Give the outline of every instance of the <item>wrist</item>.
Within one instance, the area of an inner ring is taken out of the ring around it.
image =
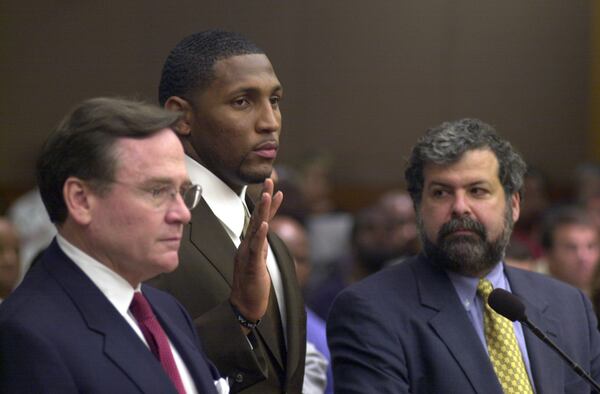
[[[230,305],[235,316],[239,324],[243,327],[249,330],[251,330],[257,327],[261,320],[260,319],[256,320],[251,320],[246,318],[232,302],[230,302]]]

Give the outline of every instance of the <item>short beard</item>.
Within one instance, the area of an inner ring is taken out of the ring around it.
[[[441,227],[435,243],[427,238],[420,214],[417,221],[425,255],[429,257],[434,264],[443,269],[467,276],[478,277],[482,273],[490,271],[494,266],[504,258],[505,249],[510,239],[514,223],[512,217],[512,208],[507,200],[507,207],[505,211],[503,231],[496,240],[488,240],[488,235],[484,225],[469,216],[464,216],[453,218]],[[457,229],[470,230],[473,234],[467,235],[451,235]]]
[[[268,169],[251,170],[245,169],[240,167],[237,172],[237,176],[245,185],[258,184],[263,183],[266,179],[271,177],[273,170],[272,166]]]

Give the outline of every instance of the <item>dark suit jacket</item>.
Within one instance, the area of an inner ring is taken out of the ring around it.
[[[136,393],[177,394],[176,390],[160,364],[126,321],[93,283],[60,249],[54,240],[39,262],[31,269],[22,283],[0,306],[0,393]],[[180,354],[191,374],[200,393],[216,393],[214,382],[217,372],[208,362],[200,349],[192,322],[181,306],[170,295],[144,285],[142,289],[169,338]]]
[[[228,376],[232,392],[265,394],[286,392],[301,393],[304,370],[306,339],[306,320],[302,296],[296,280],[294,262],[283,242],[271,233],[268,238],[280,269],[286,301],[287,321],[287,356],[279,354],[274,333],[269,328],[273,320],[281,317],[267,314],[250,336],[255,349],[251,349],[232,311],[228,300],[231,292],[235,247],[222,225],[203,199],[192,212],[192,221],[185,227],[180,254],[180,265],[173,273],[162,275],[150,282],[175,296],[194,318],[204,348],[223,376]],[[279,382],[278,375],[283,375],[283,382]]]
[[[443,270],[437,269],[422,255],[377,273],[343,291],[333,304],[328,323],[328,340],[332,355],[336,393],[461,393],[501,394],[502,390],[483,346],[448,277]],[[542,275],[505,267],[505,272],[513,292],[524,301],[528,318],[596,379],[600,379],[600,335],[596,327],[596,320],[589,301],[579,290]],[[548,347],[524,327],[525,340],[537,393],[583,393],[591,391],[586,382],[578,376]]]

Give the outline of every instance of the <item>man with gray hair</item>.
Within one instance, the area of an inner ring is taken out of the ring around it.
[[[508,393],[591,392],[586,382],[578,376],[551,350],[529,331],[499,315],[486,305],[491,289],[500,288],[518,295],[525,305],[529,320],[539,327],[596,379],[600,378],[600,337],[590,303],[580,290],[541,275],[506,266],[503,255],[514,224],[519,216],[525,163],[508,142],[497,135],[492,127],[474,118],[444,123],[428,131],[412,149],[405,175],[416,212],[419,231],[423,246],[422,254],[376,274],[342,292],[333,305],[328,322],[328,339],[332,355],[336,393]]]

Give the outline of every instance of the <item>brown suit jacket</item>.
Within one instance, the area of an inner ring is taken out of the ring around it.
[[[185,227],[180,253],[179,267],[172,273],[162,275],[152,280],[151,284],[172,294],[182,303],[194,320],[204,349],[211,360],[223,375],[228,377],[232,392],[241,392],[245,394],[292,393],[301,393],[304,371],[306,339],[306,318],[304,304],[295,274],[294,262],[283,242],[273,234],[269,234],[268,239],[280,269],[286,301],[287,321],[287,349],[280,352],[276,335],[271,328],[279,321],[280,316],[273,316],[272,308],[264,317],[259,325],[248,337],[244,336],[229,304],[232,280],[235,247],[222,225],[203,199],[193,211],[190,224]],[[275,297],[272,289],[270,297]],[[273,298],[271,305],[277,304]],[[251,349],[247,339],[253,344]]]

